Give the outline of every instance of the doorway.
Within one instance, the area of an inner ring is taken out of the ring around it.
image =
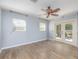
[[[73,41],[73,22],[59,22],[61,23],[56,23],[55,26],[55,39],[58,40],[63,40],[71,42]]]

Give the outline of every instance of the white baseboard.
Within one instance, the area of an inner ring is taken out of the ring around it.
[[[5,49],[13,48],[16,47],[24,45],[31,44],[37,42],[46,40],[47,39],[42,39],[40,40],[35,41],[24,43],[23,43],[11,46],[1,48],[1,51]]]

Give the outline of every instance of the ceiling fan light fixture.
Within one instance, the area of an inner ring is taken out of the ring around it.
[[[45,9],[42,10],[45,11],[47,14],[47,18],[52,15],[53,16],[58,16],[60,15],[56,14],[59,10],[60,12],[60,8],[52,9],[51,6],[48,6],[47,9],[43,10]]]

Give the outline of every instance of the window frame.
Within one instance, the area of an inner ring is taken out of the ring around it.
[[[26,30],[26,21],[22,19],[14,18],[13,19],[13,23],[12,21],[14,28],[12,29],[16,32],[25,32]],[[22,29],[17,29],[20,28]],[[22,21],[22,22],[21,23],[21,21]]]
[[[40,22],[40,26],[39,24],[40,30],[41,32],[45,32],[46,30],[46,23],[44,22]]]

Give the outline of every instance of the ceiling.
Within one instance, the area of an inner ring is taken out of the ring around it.
[[[58,12],[59,16],[57,17],[63,16],[61,15],[67,14],[71,12],[77,11],[78,9],[78,5],[77,7],[78,1],[76,0],[0,0],[0,7],[4,8],[15,11],[27,14],[35,15],[35,16],[43,18],[46,18],[46,16],[41,15],[45,13],[46,12],[44,12],[40,9],[47,8],[49,5],[53,8],[60,8],[62,9]],[[57,18],[55,16],[51,16],[49,19]]]

